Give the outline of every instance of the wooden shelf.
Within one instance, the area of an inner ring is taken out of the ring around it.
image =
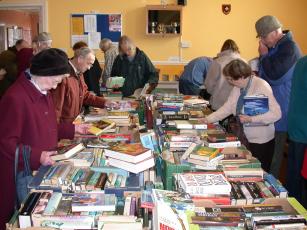
[[[163,37],[176,36],[181,35],[182,31],[182,6],[174,5],[150,5],[146,6],[146,34],[152,36]]]

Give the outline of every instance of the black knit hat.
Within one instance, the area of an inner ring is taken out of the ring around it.
[[[63,51],[59,49],[54,48],[50,48],[42,51],[37,54],[33,57],[31,62],[30,73],[34,75],[41,76],[54,76],[59,75],[66,74],[70,73],[70,65],[69,63],[67,54]]]

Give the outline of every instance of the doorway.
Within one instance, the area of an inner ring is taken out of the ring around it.
[[[14,3],[0,3],[0,52],[14,45],[18,39],[22,39],[26,40],[30,45],[33,38],[39,33],[47,30],[47,11],[46,0],[42,0],[38,1],[32,0],[34,2],[28,1],[24,1],[24,3],[12,4]]]

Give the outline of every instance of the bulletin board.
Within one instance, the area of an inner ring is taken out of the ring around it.
[[[122,32],[122,14],[71,14],[71,47],[78,41],[83,41],[87,43],[90,48],[95,49],[99,49],[99,43],[102,38],[108,38],[114,43],[118,42],[121,36]]]

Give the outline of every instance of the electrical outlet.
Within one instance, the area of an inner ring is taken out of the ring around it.
[[[191,46],[191,42],[189,41],[181,41],[180,46],[182,48],[190,48]]]

